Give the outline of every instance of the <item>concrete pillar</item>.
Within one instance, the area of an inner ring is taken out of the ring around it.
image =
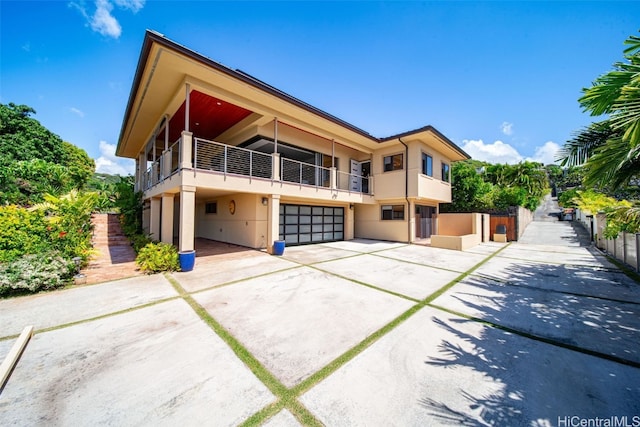
[[[138,183],[140,190],[146,190],[146,183],[144,178],[146,173],[146,154],[147,153],[143,152],[139,154],[138,158],[139,170]]]
[[[415,206],[413,202],[407,202],[407,212],[406,212],[408,223],[407,231],[408,233],[408,237],[407,242],[410,243],[414,242],[416,238],[416,229],[415,210]]]
[[[281,172],[280,165],[281,167],[280,154],[278,153],[273,153],[272,156],[272,179],[276,181],[280,181],[281,179]]]
[[[161,221],[161,198],[150,198],[150,218],[149,233],[151,237],[154,241],[158,241],[160,239]]]
[[[196,187],[192,186],[182,186],[180,192],[180,200],[179,243],[178,247],[180,251],[187,251],[194,250],[195,230],[195,195]]]
[[[267,226],[267,239],[266,243],[267,247],[269,253],[273,253],[273,243],[275,240],[279,240],[279,223],[280,201],[280,195],[272,195],[268,197],[268,201]]]
[[[180,169],[190,169],[193,167],[192,160],[192,156],[193,134],[187,131],[182,131],[182,138],[180,148]]]
[[[352,203],[344,208],[345,215],[344,216],[344,240],[350,240],[354,239],[355,227],[355,207]]]
[[[166,243],[173,244],[173,227],[174,205],[174,194],[168,193],[163,193],[161,200],[161,224],[160,241]]]
[[[337,179],[337,168],[333,167],[331,167],[330,170],[330,189],[334,190],[338,188],[337,185],[338,184]]]

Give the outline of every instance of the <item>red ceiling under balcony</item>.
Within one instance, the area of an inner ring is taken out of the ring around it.
[[[251,114],[251,111],[245,109],[194,90],[190,95],[190,123],[189,130],[197,137],[213,140],[218,136],[231,127]],[[172,143],[177,140],[185,128],[185,103],[183,103],[170,120],[169,131],[169,139]]]

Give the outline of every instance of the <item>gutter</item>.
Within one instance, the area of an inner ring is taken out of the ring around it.
[[[410,209],[410,202],[408,196],[408,182],[409,178],[408,171],[408,156],[409,152],[408,149],[408,145],[402,141],[401,137],[398,137],[398,141],[405,147],[405,158],[404,162],[405,176],[405,199],[407,203],[407,228],[408,232],[407,236],[408,238],[407,242],[411,244],[411,238]]]

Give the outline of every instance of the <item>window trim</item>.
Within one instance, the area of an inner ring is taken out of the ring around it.
[[[445,162],[441,162],[441,180],[444,182],[450,183],[451,181],[451,168],[450,164]],[[447,171],[447,175],[445,180],[445,178],[444,169],[446,165]]]
[[[422,174],[431,177],[433,177],[433,157],[431,154],[425,153],[423,150],[421,160],[421,170]],[[425,156],[431,159],[431,174],[425,172],[428,172],[424,170],[424,164]]]
[[[383,173],[396,171],[400,170],[404,170],[404,153],[400,152],[400,153],[393,154],[385,156],[383,156]],[[394,168],[394,163],[393,159],[397,156],[399,156],[401,160],[401,167],[399,168]],[[391,164],[391,169],[387,170],[386,165],[386,160],[387,158],[391,159],[390,166]]]

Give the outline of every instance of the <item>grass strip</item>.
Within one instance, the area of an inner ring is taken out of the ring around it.
[[[297,396],[308,390],[316,384],[327,377],[370,346],[375,342],[409,318],[425,305],[422,303],[418,303],[410,308],[406,311],[350,349],[331,362],[299,384],[290,390]]]
[[[142,309],[180,298],[179,296],[174,296],[133,307],[93,317],[72,322],[45,328],[34,330],[34,334],[47,332],[65,328],[102,319]],[[0,338],[0,341],[15,339],[20,335],[16,334]]]
[[[226,343],[236,355],[267,388],[274,394],[277,400],[251,416],[241,425],[254,426],[259,425],[269,418],[275,415],[285,407],[304,425],[317,426],[323,425],[302,405],[296,401],[297,394],[285,386],[247,349],[227,330],[217,321],[188,293],[182,287],[175,278],[165,273],[165,276],[179,294],[203,321]]]
[[[457,277],[446,285],[436,291],[423,300],[424,305],[429,304],[434,300],[450,289],[455,285],[465,278],[470,275],[476,270],[511,245],[511,243],[507,244],[498,250],[482,260],[471,268]]]
[[[640,362],[633,361],[616,356],[587,349],[552,339],[498,324],[479,318],[462,313],[434,304],[427,304],[428,306],[453,315],[491,327],[516,335],[533,340],[544,343],[592,356],[611,361],[636,368],[640,368]]]

